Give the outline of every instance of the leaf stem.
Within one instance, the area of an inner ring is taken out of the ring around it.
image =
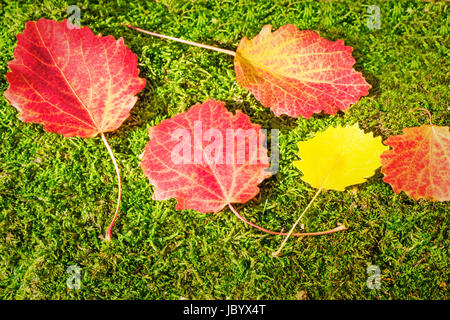
[[[323,188],[319,188],[318,190],[307,206],[299,217],[294,224],[282,243],[277,251],[272,253],[272,256],[278,256],[286,243],[288,239],[292,234],[292,233],[297,225],[300,221],[303,216],[312,204],[316,198],[320,193],[322,189]]]
[[[174,41],[199,47],[208,49],[227,54],[233,56],[235,56],[235,52],[230,50],[220,48],[195,42],[181,39],[165,35],[152,32],[127,24],[121,23],[121,25],[125,26],[131,29],[137,30],[137,31],[157,37],[167,39]]]
[[[431,113],[428,109],[422,108],[417,108],[409,110],[412,112],[417,111],[424,111],[428,114],[430,122],[430,126],[433,126],[432,120],[432,116]]]
[[[235,208],[230,204],[228,204],[228,205],[230,209],[241,221],[262,231],[270,234],[277,235],[287,236],[289,234],[285,232],[278,232],[266,229],[255,224],[247,220],[239,214]],[[296,233],[292,233],[289,235],[298,237],[305,236],[315,236],[331,234],[337,232],[342,231],[347,229],[346,225],[338,224],[339,225],[335,228],[323,231],[314,232]]]
[[[111,234],[113,227],[118,215],[121,201],[121,193],[122,189],[121,182],[120,172],[116,159],[108,142],[103,132],[102,131],[101,136],[103,141],[108,151],[114,165],[118,181],[118,194],[117,205],[115,213],[113,219],[108,228],[105,237],[106,242],[111,240]]]

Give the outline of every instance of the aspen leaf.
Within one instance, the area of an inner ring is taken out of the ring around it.
[[[353,47],[345,46],[343,40],[331,41],[319,36],[315,31],[309,30],[300,31],[295,25],[288,24],[271,33],[272,25],[265,25],[257,36],[250,40],[246,37],[242,38],[236,52],[203,44],[159,34],[129,25],[126,27],[154,36],[208,49],[234,56],[234,63],[237,83],[251,92],[260,101],[262,105],[271,109],[278,116],[286,114],[292,117],[302,116],[308,119],[312,114],[323,112],[332,115],[346,110],[363,96],[367,95],[371,86],[365,80],[361,73],[353,69],[356,60],[352,57]]]
[[[430,117],[430,125],[423,125],[419,127],[403,128],[403,134],[389,137],[384,143],[393,149],[384,152],[381,156],[382,166],[383,180],[391,185],[395,193],[404,192],[415,200],[422,198],[434,201],[450,201],[450,138],[449,127],[437,126],[433,125]]]
[[[137,100],[136,94],[140,92],[145,85],[145,79],[138,78],[137,57],[124,43],[123,39],[116,40],[111,36],[97,36],[87,27],[79,28],[69,28],[67,20],[59,22],[42,18],[38,21],[27,22],[24,32],[17,36],[18,42],[14,52],[14,60],[9,62],[10,72],[6,74],[9,86],[4,95],[19,112],[19,119],[23,121],[43,124],[46,131],[61,134],[67,137],[77,136],[84,138],[93,137],[100,134],[114,164],[118,180],[118,196],[116,212],[105,237],[108,241],[120,207],[121,187],[119,168],[112,151],[103,133],[116,130],[125,120]]]
[[[344,40],[330,41],[320,36],[315,31],[307,30],[300,31],[295,25],[288,24],[271,33],[272,25],[265,25],[257,36],[250,40],[245,37],[241,40],[235,54],[235,64],[236,80],[238,84],[253,93],[263,106],[271,108],[276,115],[286,114],[292,117],[302,116],[308,118],[315,113],[324,112],[331,115],[335,114],[340,110],[344,111],[359,100],[361,96],[366,96],[371,86],[367,83],[361,73],[352,68],[356,60],[352,57],[352,47],[344,45]]]
[[[153,200],[166,200],[170,198],[178,199],[176,210],[193,209],[204,213],[221,211],[226,205],[233,203],[245,203],[254,197],[259,191],[258,184],[271,174],[263,170],[268,166],[267,150],[263,145],[263,138],[260,125],[251,123],[249,117],[238,110],[234,115],[226,109],[224,102],[211,100],[201,104],[196,104],[187,111],[165,120],[149,130],[150,140],[146,145],[142,159],[141,166],[154,188]],[[244,130],[253,135],[254,150],[246,145],[244,152],[245,157],[239,164],[234,153],[228,160],[229,154],[236,151],[237,144],[227,149],[227,136],[237,132],[237,130]],[[213,153],[210,147],[213,142],[218,148]],[[186,144],[180,145],[185,138]]]
[[[365,182],[367,178],[373,175],[375,171],[381,164],[380,156],[383,151],[389,149],[381,143],[381,137],[374,138],[371,133],[366,134],[356,125],[343,127],[339,126],[335,127],[330,127],[323,132],[318,133],[310,140],[298,142],[299,151],[298,155],[302,160],[294,161],[293,165],[303,172],[302,180],[308,183],[312,186],[318,189],[343,191],[348,186]]]
[[[137,57],[124,43],[123,39],[116,40],[111,36],[96,36],[88,27],[69,29],[66,20],[59,22],[42,18],[38,21],[27,22],[24,32],[17,36],[18,42],[14,52],[14,60],[9,62],[10,73],[6,73],[10,88],[3,94],[20,113],[18,118],[24,121],[44,124],[45,131],[59,133],[65,136],[93,137],[104,132],[114,131],[124,122],[137,99],[136,94],[142,90],[146,80],[138,77]]]
[[[373,175],[375,171],[381,164],[380,156],[383,151],[389,149],[381,143],[381,137],[374,138],[371,133],[365,134],[356,124],[351,126],[345,126],[329,127],[325,131],[317,133],[314,138],[304,141],[298,142],[299,151],[298,156],[303,160],[293,161],[293,165],[303,172],[302,180],[308,183],[312,186],[318,189],[316,193],[294,224],[277,251],[272,253],[274,256],[278,256],[295,228],[322,190],[333,190],[342,191],[349,186],[365,182],[367,178]],[[340,225],[341,230],[347,229]]]

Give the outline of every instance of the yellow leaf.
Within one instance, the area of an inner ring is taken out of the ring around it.
[[[380,154],[390,148],[383,145],[381,141],[381,137],[374,138],[372,133],[366,134],[357,125],[342,127],[330,127],[323,132],[318,133],[315,137],[309,140],[298,142],[299,151],[298,155],[302,160],[292,162],[303,174],[302,180],[310,184],[316,188],[326,190],[330,189],[334,190],[343,191],[348,186],[365,182],[368,177],[372,176],[377,168],[381,166]]]

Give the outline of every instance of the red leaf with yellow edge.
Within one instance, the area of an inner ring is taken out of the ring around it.
[[[330,114],[336,114],[339,110],[344,111],[359,100],[361,96],[366,96],[371,86],[367,83],[361,73],[352,69],[355,61],[352,55],[353,47],[345,46],[343,40],[331,41],[321,37],[316,32],[308,30],[300,31],[293,25],[289,24],[280,28],[272,34],[270,25],[264,26],[259,34],[250,41],[246,36],[241,40],[236,52],[229,50],[159,34],[129,25],[126,27],[154,36],[208,49],[234,56],[236,79],[238,84],[253,93],[263,106],[271,108],[276,115],[286,114],[293,117],[302,116],[308,118],[313,114],[323,112]]]
[[[130,110],[137,100],[136,94],[142,90],[146,80],[138,77],[137,57],[124,43],[122,38],[116,40],[111,36],[97,36],[87,27],[76,29],[70,29],[66,20],[60,22],[43,19],[28,22],[23,33],[17,36],[18,42],[14,52],[14,59],[8,64],[11,71],[6,75],[10,85],[4,95],[20,113],[19,118],[23,121],[44,124],[46,131],[58,133],[68,136],[93,137],[100,133],[116,130],[129,115]]]
[[[267,149],[263,146],[264,136],[259,125],[251,123],[249,117],[238,110],[233,114],[225,109],[225,103],[220,101],[208,101],[202,104],[196,104],[187,111],[165,120],[149,130],[150,140],[144,150],[141,166],[154,188],[153,200],[166,200],[173,197],[178,201],[176,210],[193,209],[203,213],[219,211],[229,204],[234,203],[245,203],[254,197],[259,191],[258,184],[271,174],[265,170],[268,166]],[[239,144],[238,139],[243,139],[244,148]]]
[[[259,34],[250,40],[245,37],[241,40],[235,55],[235,63],[236,79],[239,85],[253,93],[263,106],[271,108],[276,115],[286,114],[293,117],[302,116],[308,118],[315,113],[324,112],[328,114],[336,114],[339,110],[344,111],[359,100],[361,96],[366,96],[371,86],[367,83],[361,73],[352,69],[355,61],[352,55],[353,47],[345,46],[343,40],[331,41],[321,37],[314,31],[307,30],[301,31],[293,25],[288,24],[271,33],[272,25],[265,25]]]
[[[109,241],[112,228],[120,208],[121,191],[120,172],[114,155],[105,137],[104,132],[116,130],[129,115],[130,110],[137,100],[136,94],[142,90],[146,80],[138,77],[137,57],[124,43],[123,39],[116,40],[111,36],[96,36],[88,27],[74,28],[65,20],[60,22],[43,19],[28,22],[23,33],[17,36],[18,42],[14,52],[14,59],[8,63],[11,70],[7,75],[9,86],[4,95],[20,113],[19,120],[43,124],[46,131],[61,134],[68,137],[77,136],[84,138],[93,137],[100,133],[114,164],[118,180],[118,196],[116,212],[105,237]]]
[[[383,180],[391,185],[393,189],[397,194],[403,191],[415,200],[422,198],[437,201],[446,201],[450,200],[450,140],[449,127],[445,127],[432,125],[424,125],[422,126],[403,129],[403,134],[389,137],[384,143],[393,148],[381,154],[382,172],[385,176]]]

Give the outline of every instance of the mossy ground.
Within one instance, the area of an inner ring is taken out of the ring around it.
[[[301,180],[301,173],[290,164],[297,158],[296,141],[307,139],[330,125],[358,122],[361,128],[386,138],[400,133],[402,128],[428,123],[425,114],[409,112],[414,107],[425,107],[432,111],[435,125],[449,125],[449,35],[448,3],[443,2],[349,1],[330,2],[268,1],[161,1],[156,2],[118,1],[86,1],[82,2],[48,1],[1,2],[1,26],[0,91],[6,90],[7,62],[12,59],[18,33],[22,32],[27,21],[43,17],[60,20],[67,18],[66,8],[73,3],[81,8],[81,23],[99,33],[122,37],[138,57],[141,76],[147,78],[147,84],[129,118],[121,128],[107,136],[119,162],[123,178],[123,193],[121,213],[110,243],[101,240],[116,204],[117,185],[113,166],[100,137],[88,139],[72,138],[45,132],[42,125],[19,122],[16,111],[2,95],[0,104],[0,298],[9,299],[210,299],[447,299],[449,274],[448,203],[416,202],[404,194],[396,195],[378,172],[367,182],[340,192],[329,191],[321,195],[303,219],[306,230],[324,230],[343,222],[350,229],[333,235],[289,240],[282,257],[274,259],[271,255],[283,238],[264,234],[243,224],[227,208],[216,214],[201,214],[194,211],[175,211],[175,201],[152,201],[152,188],[139,166],[139,157],[148,139],[148,128],[209,98],[226,101],[230,110],[241,109],[264,128],[280,128],[280,172],[261,184],[261,193],[255,199],[236,207],[246,218],[273,230],[288,229],[316,191]],[[342,39],[353,48],[356,65],[373,87],[369,96],[363,98],[347,112],[331,116],[317,115],[309,119],[278,118],[235,82],[232,57],[226,55],[150,37],[122,27],[119,22],[128,22],[145,29],[234,50],[242,36],[254,37],[264,24],[272,24],[275,29],[290,22],[302,29],[314,29],[330,40]],[[381,290],[368,290],[366,268],[372,264],[380,267],[382,274]],[[66,268],[77,264],[82,270],[81,290],[68,290]],[[381,28],[372,30],[367,27],[367,7],[374,4],[381,8]]]

